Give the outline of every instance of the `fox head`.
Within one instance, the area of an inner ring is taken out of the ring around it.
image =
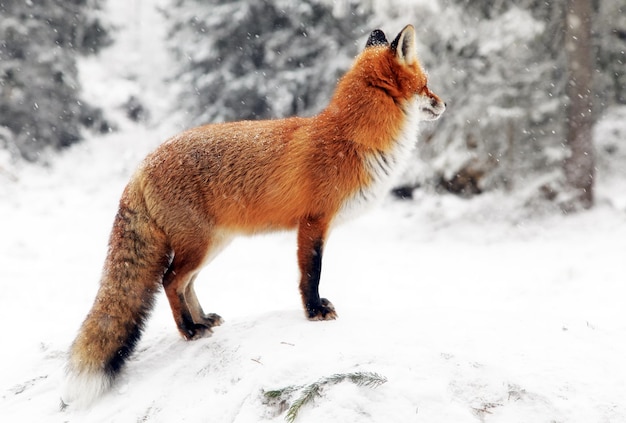
[[[368,38],[365,48],[359,59],[365,62],[360,67],[363,71],[362,76],[368,85],[384,90],[397,104],[403,105],[415,102],[417,107],[419,120],[435,120],[439,118],[446,108],[445,103],[427,87],[428,80],[427,75],[420,64],[417,56],[415,28],[411,25],[407,25],[390,44],[383,31],[378,29],[373,31]]]

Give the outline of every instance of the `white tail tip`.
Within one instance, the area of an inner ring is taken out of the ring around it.
[[[82,409],[87,408],[91,404],[110,388],[112,379],[103,372],[76,371],[68,369],[62,388],[61,401],[62,410],[68,406],[78,409]]]

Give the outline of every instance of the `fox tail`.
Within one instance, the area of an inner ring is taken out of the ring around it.
[[[93,305],[84,321],[70,350],[66,368],[66,376],[61,399],[61,407],[71,404],[77,407],[85,407],[108,390],[131,354],[139,340],[146,321],[153,307],[155,295],[158,291],[171,260],[171,255],[165,235],[149,215],[142,195],[136,184],[131,183],[123,194],[110,237],[108,251],[98,292]]]

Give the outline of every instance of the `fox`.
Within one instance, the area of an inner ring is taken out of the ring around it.
[[[224,320],[217,314],[204,312],[195,292],[194,283],[200,271],[236,236],[286,230],[297,230],[297,262],[300,274],[299,290],[305,315],[309,320],[331,320],[338,317],[334,305],[319,294],[323,251],[332,227],[384,198],[410,158],[417,141],[419,122],[439,119],[446,107],[445,103],[428,88],[428,78],[418,59],[415,27],[407,24],[390,44],[380,28],[371,32],[364,48],[338,83],[327,107],[314,116],[266,120],[214,123],[187,130],[165,141],[144,159],[124,189],[110,235],[108,249],[96,298],[69,350],[61,405],[87,406],[110,389],[137,345],[159,290],[163,287],[177,328],[184,340],[192,340],[209,335]]]

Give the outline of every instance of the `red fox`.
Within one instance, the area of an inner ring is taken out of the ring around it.
[[[415,29],[409,24],[389,43],[381,29],[372,32],[363,51],[340,81],[328,107],[314,117],[212,124],[186,131],[166,141],[144,160],[124,190],[114,222],[99,290],[94,303],[71,347],[62,404],[87,405],[109,388],[137,344],[159,288],[163,286],[178,329],[183,338],[189,340],[209,334],[222,320],[219,315],[204,312],[194,291],[194,282],[200,270],[236,235],[297,228],[297,260],[301,275],[299,288],[306,317],[311,320],[335,319],[337,315],[332,303],[319,295],[318,289],[325,241],[332,226],[387,193],[416,142],[418,121],[438,119],[445,109],[445,103],[428,88],[426,75],[417,58]]]

